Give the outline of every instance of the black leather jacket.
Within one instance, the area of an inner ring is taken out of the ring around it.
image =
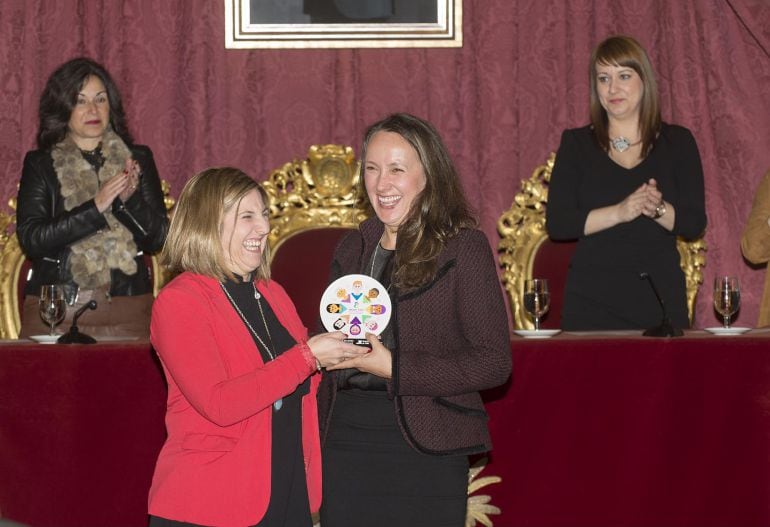
[[[70,245],[108,226],[104,216],[98,210],[93,199],[89,200],[69,211],[65,210],[59,182],[54,169],[50,152],[37,150],[26,153],[17,201],[17,234],[21,248],[32,263],[32,274],[25,288],[25,294],[38,295],[41,285],[51,283],[69,285],[68,292],[77,290],[77,285],[72,278],[69,265]],[[136,145],[129,147],[142,172],[138,189],[124,204],[118,197],[113,201],[112,211],[115,217],[130,230],[139,250],[145,253],[157,252],[162,246],[168,230],[168,219],[159,178],[151,150],[145,146]],[[151,292],[151,277],[141,254],[136,257],[138,272],[132,276],[115,269],[111,271],[110,294],[114,296],[130,296]]]

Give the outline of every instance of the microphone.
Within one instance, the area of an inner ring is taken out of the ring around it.
[[[648,281],[657,300],[661,308],[662,314],[662,320],[660,325],[648,329],[643,332],[643,336],[668,337],[674,337],[683,336],[683,332],[682,329],[674,328],[667,314],[665,304],[654,284],[652,277],[647,272],[643,272],[638,275],[640,279]]]
[[[95,300],[91,300],[76,311],[73,317],[72,325],[69,332],[61,336],[57,341],[57,343],[66,344],[74,343],[83,344],[91,344],[96,343],[96,340],[90,336],[80,332],[77,326],[77,322],[81,315],[87,310],[91,310],[96,309],[98,304]]]

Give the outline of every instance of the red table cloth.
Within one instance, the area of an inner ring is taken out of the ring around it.
[[[645,338],[632,333],[567,335],[541,340],[513,337],[514,375],[509,385],[486,394],[494,447],[488,467],[480,474],[502,476],[502,482],[481,489],[503,513],[490,517],[495,526],[505,527],[770,526],[770,330],[758,330],[736,337],[717,337],[694,331],[679,339]],[[146,500],[156,455],[164,439],[165,381],[148,343],[118,343],[83,346],[40,345],[20,342],[0,345],[0,510],[5,517],[37,527],[146,527]]]

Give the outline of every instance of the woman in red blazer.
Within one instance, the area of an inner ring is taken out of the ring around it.
[[[311,526],[311,512],[319,509],[321,497],[320,454],[315,397],[321,369],[367,351],[344,341],[341,333],[319,335],[309,339],[292,303],[281,286],[270,280],[267,238],[270,229],[265,196],[259,184],[239,170],[231,168],[208,169],[191,179],[182,191],[161,256],[163,263],[178,276],[164,288],[154,303],[151,324],[151,342],[160,357],[168,383],[166,423],[168,437],[158,457],[149,498],[150,526],[193,525],[232,527],[258,526]]]

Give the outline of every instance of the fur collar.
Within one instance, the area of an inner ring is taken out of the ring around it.
[[[110,269],[118,269],[129,276],[138,272],[135,260],[137,249],[132,233],[108,210],[103,213],[109,228],[100,230],[70,245],[71,254],[69,262],[73,280],[82,288],[91,289],[110,284]],[[119,174],[124,168],[126,159],[131,158],[131,152],[119,136],[110,129],[105,132],[101,145],[104,162],[98,174],[89,162],[84,159],[79,148],[69,136],[53,147],[51,154],[55,171],[60,184],[65,210],[69,211],[85,202],[94,198],[101,184]]]

